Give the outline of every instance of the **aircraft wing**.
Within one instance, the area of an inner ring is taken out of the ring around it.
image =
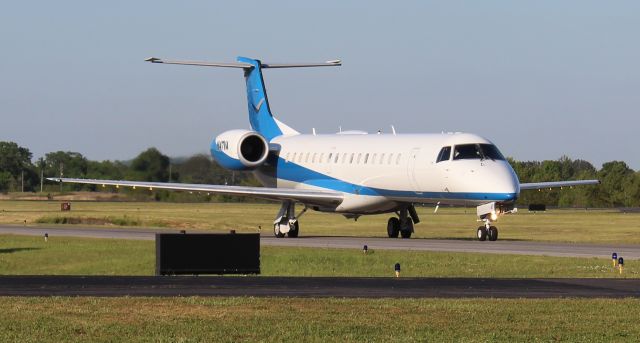
[[[343,194],[339,192],[320,190],[315,190],[284,188],[252,187],[198,184],[173,183],[155,182],[147,182],[116,180],[83,179],[71,178],[46,178],[49,180],[57,182],[100,185],[104,186],[129,187],[134,188],[161,189],[181,191],[198,192],[252,197],[273,200],[291,200],[309,204],[330,205],[338,205],[343,199]]]
[[[527,183],[520,183],[520,190],[527,190],[538,189],[553,188],[568,187],[584,185],[593,185],[600,184],[600,180],[579,180],[575,181],[561,181],[549,182]]]

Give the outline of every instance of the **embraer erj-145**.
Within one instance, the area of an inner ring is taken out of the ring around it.
[[[298,237],[300,228],[298,220],[306,210],[338,213],[354,219],[366,214],[395,213],[387,222],[387,236],[409,238],[414,231],[414,225],[420,221],[414,205],[423,203],[477,206],[477,216],[484,224],[477,229],[477,239],[495,241],[498,236],[498,229],[492,225],[501,215],[516,211],[514,204],[522,190],[597,184],[598,180],[563,181],[520,184],[517,175],[496,146],[485,138],[468,133],[416,134],[379,133],[371,135],[361,131],[347,131],[331,134],[302,134],[275,118],[270,108],[262,73],[262,69],[331,66],[341,66],[340,60],[311,64],[273,64],[239,56],[236,63],[223,63],[180,61],[166,61],[156,58],[146,59],[153,63],[238,68],[244,72],[251,130],[230,130],[216,137],[210,147],[211,155],[223,167],[234,170],[250,170],[265,187],[256,187],[62,178],[50,178],[55,181],[77,183],[203,192],[255,197],[279,201],[282,205],[273,224],[275,237]],[[298,215],[295,210],[296,202],[304,207]]]

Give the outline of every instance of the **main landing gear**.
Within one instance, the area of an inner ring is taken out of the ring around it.
[[[415,209],[413,204],[402,209],[397,213],[398,217],[392,217],[388,219],[387,229],[388,237],[393,238],[397,238],[399,235],[403,238],[410,238],[414,230],[414,223],[416,224],[420,222],[420,220]]]
[[[287,236],[290,238],[294,238],[298,237],[299,231],[299,225],[298,218],[302,216],[307,210],[306,206],[301,212],[301,213],[296,216],[295,213],[295,203],[292,201],[285,201],[282,205],[276,218],[274,221],[274,233],[275,237],[281,238]]]

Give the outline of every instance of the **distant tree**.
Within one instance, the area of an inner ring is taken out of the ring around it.
[[[170,161],[169,157],[161,153],[155,148],[149,148],[137,156],[132,162],[130,168],[129,178],[133,180],[142,181],[167,182],[169,178],[169,169]]]
[[[25,190],[32,190],[34,185],[39,182],[37,174],[31,161],[32,153],[26,148],[18,146],[16,142],[10,142],[2,141],[0,144],[0,191],[5,192],[11,189],[19,190],[18,185],[22,182],[23,176],[25,183]]]
[[[44,160],[45,168],[45,176],[53,177],[62,175],[63,177],[82,178],[86,177],[88,166],[88,160],[81,154],[77,152],[71,152],[58,151],[54,152],[46,153]]]
[[[633,199],[635,191],[634,186],[636,174],[633,170],[629,168],[625,162],[619,161],[613,161],[611,162],[604,163],[602,168],[598,173],[598,177],[601,181],[602,187],[603,200],[610,206],[631,206],[635,203],[637,203],[637,199]]]
[[[218,172],[221,168],[208,156],[203,154],[199,154],[190,157],[182,163],[176,166],[176,168],[179,173],[181,182],[201,184],[219,184],[223,182],[224,178],[222,174]]]

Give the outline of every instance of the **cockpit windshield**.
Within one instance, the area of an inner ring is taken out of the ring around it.
[[[472,159],[478,159],[482,160],[486,159],[497,160],[504,160],[505,158],[495,146],[491,144],[463,144],[461,145],[456,145],[454,148],[453,160]]]

